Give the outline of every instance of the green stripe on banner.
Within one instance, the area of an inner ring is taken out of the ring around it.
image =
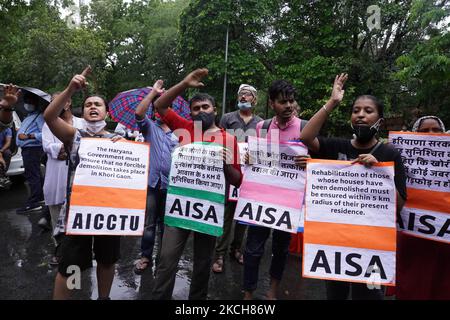
[[[202,190],[191,189],[182,187],[174,186],[169,186],[168,191],[166,191],[170,194],[180,195],[182,196],[205,200],[222,204],[226,203],[225,202],[225,196],[221,194]]]
[[[221,227],[206,224],[195,221],[178,218],[165,215],[164,219],[164,223],[169,226],[196,231],[202,233],[208,234],[214,236],[221,236],[223,233],[223,228]]]
[[[212,142],[198,141],[194,141],[196,142],[192,142],[191,144],[200,145],[211,146],[224,147],[223,145],[216,143]],[[189,145],[185,145],[184,147],[187,146]]]

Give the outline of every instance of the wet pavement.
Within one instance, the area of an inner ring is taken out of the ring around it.
[[[0,191],[0,299],[31,300],[51,299],[56,272],[56,268],[48,265],[55,248],[50,233],[42,228],[37,224],[43,213],[35,212],[25,215],[16,215],[15,210],[23,205],[28,193],[26,185],[20,182],[16,182],[9,191]],[[149,269],[142,275],[135,275],[133,271],[134,262],[139,257],[140,237],[123,237],[121,243],[121,258],[116,267],[116,273],[111,292],[111,299],[116,300],[143,300],[151,299],[151,293],[154,281],[153,274]],[[294,300],[325,299],[325,286],[323,280],[305,279],[301,277],[301,258],[290,254],[280,288],[278,299]],[[244,267],[226,257],[223,274],[211,274],[209,286],[209,299],[216,300],[240,300],[244,296],[241,287]],[[187,244],[179,265],[173,297],[177,300],[187,299],[192,271],[192,238]],[[84,300],[97,298],[97,291],[95,267],[83,273],[80,290],[74,290],[73,299]],[[261,264],[258,288],[254,294],[255,299],[262,299],[269,286],[270,251],[271,245],[270,240],[266,244],[266,251]]]

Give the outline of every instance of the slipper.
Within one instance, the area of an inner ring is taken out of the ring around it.
[[[53,256],[49,262],[49,265],[54,266],[58,266],[59,264],[59,259],[55,256]]]
[[[244,258],[243,254],[239,249],[235,249],[232,253],[231,255],[239,264],[243,265],[244,263]]]
[[[223,267],[224,263],[223,256],[219,256],[214,263],[212,267],[212,271],[215,273],[222,273],[223,271]]]
[[[151,261],[146,259],[147,258],[142,258],[138,260],[137,260],[134,266],[134,273],[138,275],[142,274],[150,265],[151,267]]]

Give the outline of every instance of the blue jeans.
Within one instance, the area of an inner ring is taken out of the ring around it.
[[[146,219],[143,236],[141,242],[141,255],[152,261],[153,248],[155,243],[156,232],[157,225],[160,231],[159,246],[161,247],[162,238],[164,230],[164,220],[165,208],[167,193],[167,189],[159,189],[159,184],[154,188],[148,188],[147,202],[146,209]]]
[[[43,151],[42,147],[26,147],[22,148],[22,152],[23,163],[25,171],[24,173],[25,177],[28,182],[30,189],[31,194],[26,202],[25,206],[31,206],[43,200],[44,200],[43,190],[43,186],[44,178],[42,177],[40,169],[41,159],[43,155]]]
[[[246,246],[244,254],[244,283],[243,290],[253,292],[257,287],[260,261],[264,253],[265,242],[270,235],[272,229],[266,227],[256,226],[248,226],[248,232]],[[286,263],[291,236],[290,233],[274,229],[272,236],[272,257],[270,269],[270,276],[275,279],[281,280]]]

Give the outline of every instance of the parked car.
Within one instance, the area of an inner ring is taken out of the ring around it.
[[[24,171],[23,161],[21,153],[21,148],[17,147],[16,140],[16,136],[19,129],[21,125],[21,118],[15,110],[13,113],[13,119],[14,125],[12,129],[13,135],[10,150],[11,148],[12,155],[11,162],[8,170],[6,174],[8,176],[16,176],[23,175]]]

